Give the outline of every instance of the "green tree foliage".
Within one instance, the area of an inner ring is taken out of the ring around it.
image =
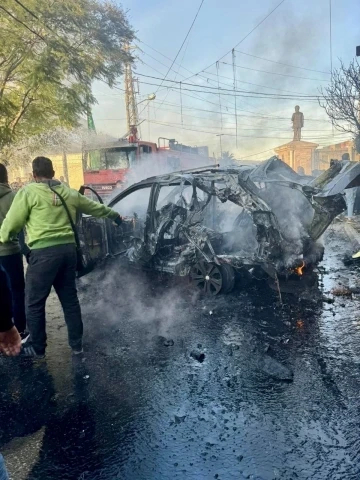
[[[1,0],[0,5],[0,148],[22,141],[25,137],[60,127],[70,128],[78,125],[80,116],[86,114],[95,100],[91,92],[91,85],[94,80],[100,80],[113,88],[123,71],[124,63],[134,61],[126,46],[134,39],[134,33],[122,8],[106,0]]]

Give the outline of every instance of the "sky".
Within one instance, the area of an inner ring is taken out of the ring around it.
[[[258,160],[270,157],[273,148],[292,140],[291,118],[295,105],[299,105],[305,117],[302,139],[324,146],[345,140],[350,137],[334,129],[317,101],[302,96],[319,94],[319,89],[329,84],[331,67],[338,68],[341,60],[346,65],[355,57],[355,46],[360,44],[360,0],[331,0],[331,43],[330,38],[330,0],[286,0],[260,25],[250,33],[282,0],[237,1],[205,0],[188,38],[166,79],[173,82],[162,81],[184,40],[202,0],[124,0],[117,3],[123,7],[137,35],[135,55],[134,77],[138,78],[139,91],[137,98],[142,140],[157,142],[158,137],[174,138],[181,143],[209,147],[210,154],[220,155],[220,137],[222,150],[232,152],[237,158]],[[108,88],[105,84],[96,83],[93,90],[99,104],[94,106],[93,115],[97,130],[120,138],[127,132],[124,96],[120,90]],[[237,97],[233,96],[234,80],[232,50],[238,43],[234,55]],[[156,99],[151,102],[143,101],[150,94],[156,92]],[[123,79],[120,77],[118,86],[123,89]],[[264,98],[253,98],[261,93]],[[291,95],[291,99],[278,96]],[[219,97],[219,85],[222,90]]]

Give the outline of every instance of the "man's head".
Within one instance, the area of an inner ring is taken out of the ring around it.
[[[297,105],[296,107],[295,105],[295,112],[297,112],[298,113],[300,109],[301,108]]]
[[[0,165],[0,183],[4,184],[8,184],[8,173],[6,168],[5,165],[1,164]]]
[[[64,183],[63,182],[65,181],[64,176],[60,176],[60,180],[59,178],[60,182]]]
[[[35,180],[46,179],[50,180],[54,177],[55,173],[53,169],[52,161],[48,158],[44,157],[37,157],[32,161],[33,175]]]
[[[350,160],[350,156],[349,153],[344,153],[342,156],[342,160],[350,161],[348,160]]]

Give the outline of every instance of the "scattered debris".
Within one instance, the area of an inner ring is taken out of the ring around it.
[[[201,352],[197,350],[193,350],[190,354],[190,356],[199,362],[199,363],[203,363],[205,359],[205,353]]]
[[[338,287],[331,290],[331,294],[335,296],[350,297],[351,297],[353,292],[352,291],[350,288],[342,287]]]
[[[179,424],[184,422],[186,418],[186,415],[180,416],[176,415],[174,416],[175,420],[175,424]]]
[[[289,382],[293,381],[293,377],[294,375],[291,369],[283,365],[272,357],[268,355],[262,355],[258,360],[257,365],[259,369],[271,377],[280,380],[285,381],[289,381]]]

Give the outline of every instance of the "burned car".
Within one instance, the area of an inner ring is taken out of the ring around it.
[[[189,276],[194,284],[210,294],[226,293],[233,289],[237,272],[260,270],[273,279],[286,278],[303,273],[304,268],[309,271],[322,259],[323,247],[319,239],[335,217],[345,210],[344,189],[360,185],[360,164],[346,161],[336,162],[318,178],[301,177],[275,156],[256,167],[242,166],[225,168],[207,167],[151,177],[131,186],[112,199],[108,205],[124,217],[123,225],[119,228],[107,220],[83,216],[77,220],[82,243],[90,261],[95,261],[108,256],[121,256],[127,264],[180,276]]]

